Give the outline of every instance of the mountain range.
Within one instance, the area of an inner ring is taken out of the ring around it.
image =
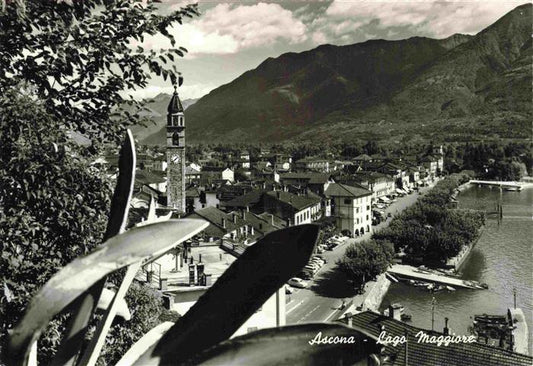
[[[165,134],[166,116],[168,104],[171,98],[171,95],[161,93],[154,97],[144,101],[146,110],[138,113],[147,120],[144,126],[136,125],[131,128],[133,133],[137,140],[149,145],[165,144]],[[191,105],[195,103],[198,99],[186,99],[181,101],[185,110]]]
[[[275,58],[268,58],[255,69],[246,72],[231,82],[212,91],[189,106],[186,112],[187,137],[190,142],[243,142],[313,141],[328,142],[378,140],[396,142],[407,142],[422,139],[457,141],[469,141],[473,139],[525,139],[531,136],[532,60],[532,4],[526,4],[516,8],[476,35],[456,34],[445,39],[417,37],[397,41],[373,40],[346,46],[322,45],[314,49],[299,53],[287,53]],[[164,114],[170,96],[160,95],[147,105],[160,113],[154,114],[155,125],[139,139],[148,144],[164,144]]]

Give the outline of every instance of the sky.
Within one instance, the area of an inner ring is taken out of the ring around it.
[[[347,45],[374,39],[397,40],[417,36],[436,38],[445,38],[456,33],[475,34],[491,24],[511,10],[527,1],[480,0],[476,1],[431,1],[427,0],[409,1],[378,0],[278,1],[259,2],[255,1],[207,1],[199,0],[200,16],[185,20],[183,24],[172,27],[169,31],[175,36],[178,46],[184,46],[189,52],[176,63],[184,78],[184,83],[179,90],[181,99],[199,98],[216,88],[233,80],[248,70],[254,69],[268,57],[277,57],[284,53],[310,50],[322,44]],[[150,86],[132,93],[137,98],[152,97],[160,93],[172,93],[174,87],[160,79],[152,79]],[[142,46],[150,49],[171,48],[170,43],[163,35],[146,37]],[[161,0],[160,10],[163,14],[171,12],[190,2],[181,0]]]

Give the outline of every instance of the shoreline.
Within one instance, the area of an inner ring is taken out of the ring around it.
[[[361,311],[372,310],[376,312],[380,312],[379,309],[392,283],[389,279],[386,278],[385,272],[379,275],[374,286],[372,288],[361,304]],[[446,264],[450,264],[457,271],[465,263],[467,258],[479,240],[483,232],[482,229],[477,238],[471,243],[460,253],[446,262]],[[473,186],[469,182],[465,182],[457,187],[451,197],[455,200],[459,193],[465,191]],[[431,183],[427,190],[420,193],[415,202],[425,193],[433,188],[439,180],[439,178]],[[347,313],[355,313],[359,312],[353,304],[347,309],[343,315]],[[533,183],[529,184],[533,187]]]
[[[388,292],[390,286],[392,282],[386,278],[385,273],[381,273],[378,277],[374,286],[368,295],[363,302],[362,307],[362,311],[371,310],[379,313],[379,308],[384,298]]]
[[[446,265],[454,268],[457,273],[459,270],[466,261],[466,260],[472,251],[479,241],[484,231],[484,226],[482,226],[477,237],[473,241],[463,248],[459,254],[451,258],[446,261]]]

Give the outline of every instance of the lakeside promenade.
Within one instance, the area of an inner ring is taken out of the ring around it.
[[[377,311],[387,291],[390,281],[386,279],[384,274],[380,276],[374,281],[366,281],[363,294],[358,294],[349,280],[335,262],[344,255],[345,248],[352,243],[370,239],[372,233],[368,233],[361,237],[348,239],[332,251],[326,251],[323,255],[328,261],[317,274],[313,280],[309,281],[309,287],[305,289],[300,289],[288,296],[289,301],[286,305],[286,324],[296,324],[308,322],[320,322],[333,321],[346,312],[355,313],[357,308]],[[385,210],[386,216],[389,212],[394,216],[413,204],[437,183],[437,179],[427,187],[422,188],[417,192],[399,198]],[[373,227],[373,231],[387,227],[393,218],[388,219]],[[344,300],[346,307],[341,310],[341,305]]]

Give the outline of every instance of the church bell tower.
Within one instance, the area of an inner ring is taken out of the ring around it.
[[[167,109],[167,124],[166,128],[167,142],[166,150],[167,154],[167,206],[181,213],[185,213],[186,206],[185,205],[185,125],[184,110],[177,92],[177,86],[175,85],[175,90]],[[180,78],[179,86],[183,80]]]

